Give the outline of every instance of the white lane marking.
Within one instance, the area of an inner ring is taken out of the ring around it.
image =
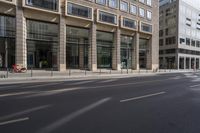
[[[101,81],[98,83],[107,83],[112,82],[118,80],[116,79],[111,79],[109,80]]]
[[[199,87],[200,85],[200,84],[196,84],[198,85],[194,85],[190,86],[190,88]]]
[[[13,120],[6,121],[4,122],[0,122],[0,126],[1,126],[14,123],[20,122],[24,121],[29,120],[29,117],[24,117],[26,118],[22,118]]]
[[[43,84],[30,86],[25,86],[21,88],[34,88],[46,86],[57,85],[61,83],[50,83],[48,84]]]
[[[11,96],[15,96],[22,95],[35,93],[31,91],[27,91],[25,92],[20,92],[12,93],[2,94],[1,93],[0,98],[5,97]]]
[[[83,81],[81,82],[77,82],[69,84],[71,83],[68,84],[70,85],[79,85],[89,83],[94,81]]]
[[[46,96],[58,94],[64,92],[72,91],[76,90],[80,90],[82,88],[67,88],[65,89],[61,89],[46,91],[40,91],[36,93],[31,95],[25,96],[22,98],[29,98],[42,96]]]
[[[19,115],[24,115],[32,112],[44,109],[50,107],[50,105],[42,105],[44,106],[40,106],[32,108],[22,111],[18,112],[8,115],[1,117],[0,118],[1,122],[3,120],[10,119],[14,117],[21,116]]]
[[[173,77],[170,79],[180,79],[182,77],[180,76],[175,76],[177,77]]]
[[[161,95],[167,93],[165,92],[160,92],[158,93],[150,94],[142,96],[132,98],[121,100],[119,101],[121,102],[126,102],[130,101],[137,100],[150,97]]]
[[[36,133],[49,133],[53,131],[58,128],[74,119],[79,116],[99,106],[112,99],[109,97],[107,98],[105,98],[98,101],[79,110],[72,113],[71,114],[64,117],[59,120],[56,121],[46,127],[43,128]]]

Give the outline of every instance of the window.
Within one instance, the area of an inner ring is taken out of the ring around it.
[[[99,11],[99,20],[98,21],[104,22],[117,25],[117,15],[116,15],[109,13],[101,11]]]
[[[148,11],[147,12],[147,19],[151,20],[152,18],[152,12]]]
[[[191,41],[191,46],[195,46],[196,41],[194,40]]]
[[[137,29],[137,21],[130,19],[127,18],[123,18],[123,27],[132,28],[133,29]]]
[[[116,8],[118,8],[118,0],[110,0],[108,1],[109,3],[108,2],[109,7]]]
[[[120,10],[128,12],[128,3],[124,1],[120,1]]]
[[[92,8],[85,7],[83,6],[68,2],[67,9],[67,14],[70,15],[81,17],[89,19],[92,19]]]
[[[147,32],[148,33],[152,33],[152,25],[141,22],[141,26],[140,31]]]
[[[196,47],[200,47],[200,41],[196,41]]]
[[[186,38],[186,45],[190,45],[190,39],[188,38]]]
[[[185,43],[185,39],[184,38],[180,38],[180,44],[181,44]]]
[[[56,24],[49,23],[37,21],[29,20],[27,20],[27,38],[31,40],[35,40],[50,41],[58,41],[58,25]]]
[[[58,2],[60,1],[56,0],[26,0],[26,5],[34,7],[41,8],[49,10],[58,11]]]
[[[147,0],[147,5],[152,6],[152,0]]]
[[[0,15],[0,37],[15,37],[15,18],[14,17],[4,16]]]
[[[136,15],[137,13],[137,6],[131,4],[130,7],[130,13]]]
[[[164,30],[160,30],[159,33],[159,37],[162,37],[164,32],[162,31]]]
[[[106,0],[96,0],[96,3],[103,5],[106,5]]]
[[[141,17],[145,17],[145,10],[143,8],[139,8],[139,14]]]
[[[163,46],[164,45],[164,41],[165,40],[161,39],[159,41],[159,46]]]

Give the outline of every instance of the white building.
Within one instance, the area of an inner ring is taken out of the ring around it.
[[[160,68],[175,69],[191,69],[195,67],[199,70],[200,62],[200,5],[200,1],[198,0],[160,0],[160,30],[159,34],[160,38],[159,42],[160,46],[160,52],[159,56],[160,64]]]

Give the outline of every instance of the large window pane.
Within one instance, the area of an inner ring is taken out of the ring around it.
[[[0,37],[15,37],[15,18],[13,17],[8,16],[4,16],[0,15]]]
[[[113,24],[117,24],[117,15],[116,15],[109,13],[101,11],[99,13],[99,21]]]
[[[28,67],[44,68],[57,67],[57,61],[58,43],[58,26],[59,25],[50,23],[44,22],[29,20],[27,20],[27,61]]]
[[[58,4],[59,0],[26,0],[26,4],[29,6],[38,7],[36,8],[41,8],[54,11],[58,11]]]
[[[113,33],[110,33],[97,31],[97,67],[100,68],[111,68],[112,66],[112,56],[113,40],[114,36]]]
[[[90,8],[86,7],[71,3],[68,2],[67,13],[70,15],[79,16],[80,17],[87,18],[91,19],[92,17],[92,8]]]

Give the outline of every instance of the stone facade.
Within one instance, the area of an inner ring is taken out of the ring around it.
[[[57,67],[59,71],[66,71],[66,60],[67,56],[66,49],[66,38],[68,37],[66,34],[66,26],[72,26],[81,28],[85,28],[89,30],[88,49],[88,66],[89,70],[94,71],[98,70],[97,47],[97,31],[103,31],[114,34],[112,53],[112,69],[117,70],[121,70],[121,35],[124,35],[133,37],[132,44],[132,51],[131,68],[135,70],[140,69],[140,51],[140,38],[148,39],[146,54],[146,69],[153,70],[158,69],[158,47],[158,37],[159,25],[158,27],[159,19],[159,4],[158,0],[152,0],[152,7],[138,1],[126,0],[122,0],[128,3],[128,9],[132,3],[137,7],[137,15],[130,14],[130,8],[127,12],[120,10],[120,2],[117,8],[112,8],[107,5],[100,5],[94,1],[92,2],[88,0],[60,0],[58,4],[58,11],[53,11],[37,7],[27,5],[25,0],[18,0],[11,2],[4,0],[0,0],[0,14],[4,15],[8,15],[15,16],[16,20],[16,63],[27,67],[27,33],[26,20],[28,19],[57,24],[59,27],[58,37],[59,37],[58,47],[57,62]],[[87,7],[92,8],[92,18],[90,19],[83,18],[79,16],[75,16],[67,14],[67,6],[68,2]],[[117,25],[98,21],[99,14],[97,10],[113,14],[117,16]],[[135,30],[134,29],[122,27],[123,20],[121,17],[129,18],[137,22],[137,26]],[[84,55],[83,47],[79,46],[79,64],[81,70],[84,66],[83,58],[80,57]],[[141,27],[141,21],[152,26],[152,32],[148,33],[144,31]],[[145,17],[140,17],[139,12],[139,8],[144,9]],[[147,19],[147,11],[150,11],[152,14],[151,20]],[[83,39],[80,43],[84,43]]]

